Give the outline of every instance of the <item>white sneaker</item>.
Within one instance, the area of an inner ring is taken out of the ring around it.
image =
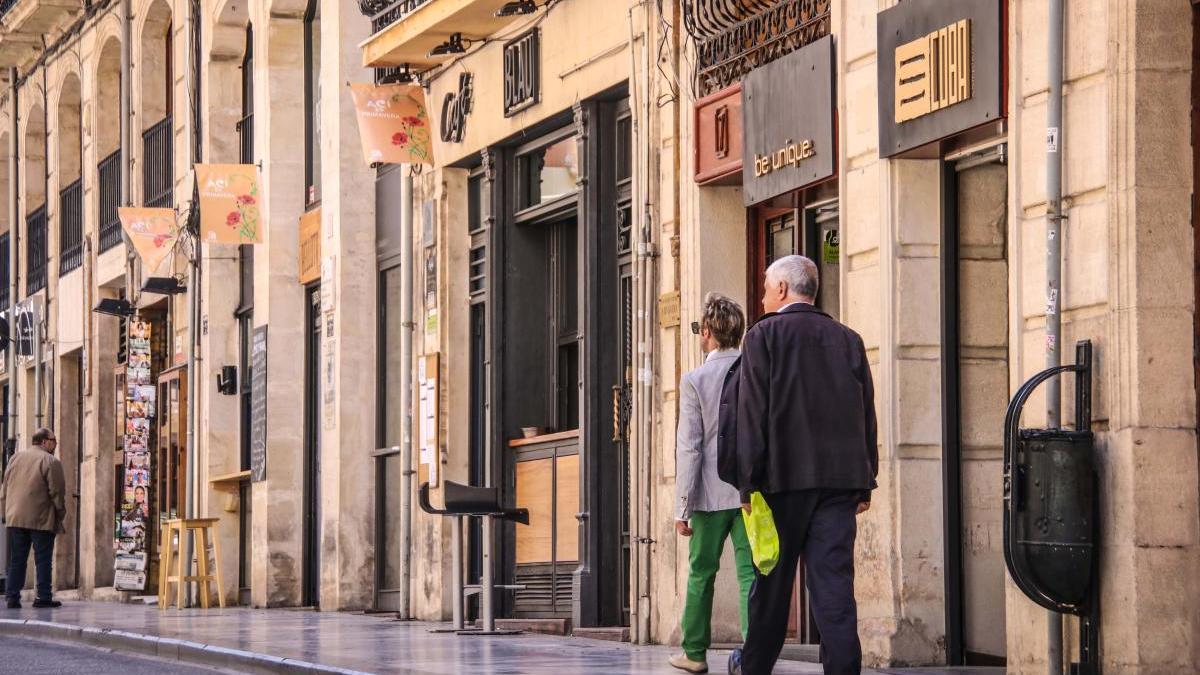
[[[692,673],[708,673],[708,666],[706,661],[696,661],[692,660],[684,653],[680,653],[671,657],[669,660],[670,665],[676,668]]]

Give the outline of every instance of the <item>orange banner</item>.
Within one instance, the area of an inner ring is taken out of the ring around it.
[[[321,279],[321,211],[318,207],[300,216],[299,237],[299,262],[298,279],[301,284],[305,284]]]
[[[206,242],[236,244],[253,244],[262,243],[262,224],[259,207],[259,187],[257,166],[251,165],[195,164],[200,204],[200,219],[201,239]]]
[[[172,250],[178,238],[179,232],[174,211],[169,208],[151,208],[119,207],[118,213],[121,224],[142,261],[144,272],[151,276],[159,267]]]
[[[433,164],[432,137],[423,88],[416,85],[377,85],[350,83],[350,87],[356,110],[364,158],[370,164],[383,163]]]

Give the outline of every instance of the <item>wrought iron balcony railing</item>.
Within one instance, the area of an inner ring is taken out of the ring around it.
[[[105,252],[122,242],[121,226],[117,210],[121,202],[120,179],[121,152],[119,148],[101,161],[98,166],[99,180],[99,252]]]
[[[59,210],[60,244],[60,259],[59,274],[63,276],[81,266],[83,225],[82,208],[82,179],[77,179],[60,192]]]
[[[26,257],[27,261],[26,290],[27,297],[46,287],[48,259],[47,232],[47,209],[45,203],[26,216]]]
[[[171,207],[173,199],[173,175],[172,118],[168,116],[143,132],[143,194],[145,207]]]
[[[433,0],[359,0],[360,11],[366,16],[370,17],[372,24],[372,32],[377,33],[393,23],[399,20],[416,9]]]
[[[781,0],[777,2],[765,2],[761,0],[684,0],[683,7],[685,25],[696,41],[696,95],[702,97],[739,82],[749,72],[830,34],[830,0]]]

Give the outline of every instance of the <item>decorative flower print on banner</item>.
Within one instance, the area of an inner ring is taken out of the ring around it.
[[[349,84],[355,105],[364,157],[368,163],[409,163],[432,164],[432,137],[423,89],[415,85],[389,85]]]
[[[196,171],[200,200],[201,230],[202,240],[216,243],[249,244],[262,242],[258,174],[256,165],[211,165],[197,164]]]
[[[157,270],[173,249],[179,233],[175,212],[169,208],[145,208],[119,207],[118,214],[123,228],[142,261],[145,270],[151,274]]]

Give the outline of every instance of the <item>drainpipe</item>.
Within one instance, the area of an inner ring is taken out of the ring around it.
[[[412,377],[414,313],[413,294],[413,177],[406,166],[401,186],[401,355],[401,381],[400,385],[402,417],[401,442],[401,468],[402,472],[400,514],[400,578],[398,618],[403,620],[412,619],[410,595],[411,580],[412,490],[415,473],[412,468]]]
[[[8,409],[9,437],[15,440],[18,436],[18,425],[19,414],[17,401],[18,385],[16,351],[18,332],[15,312],[19,290],[19,247],[20,213],[19,198],[18,135],[19,131],[18,114],[19,91],[17,83],[18,73],[14,66],[10,71],[11,98],[10,135],[8,149],[10,246],[8,263],[10,276],[9,284],[10,302],[8,311],[10,339],[6,365],[9,376]]]
[[[1060,226],[1062,219],[1062,161],[1061,148],[1064,138],[1062,131],[1063,43],[1063,0],[1049,0],[1047,69],[1049,82],[1047,121],[1046,188],[1047,193],[1046,252],[1046,367],[1058,367],[1061,360],[1061,277],[1062,255]],[[1061,675],[1063,671],[1063,622],[1061,613],[1047,612],[1048,675]],[[1061,398],[1059,377],[1047,381],[1047,428],[1059,428],[1061,421]]]
[[[130,165],[132,161],[131,120],[131,45],[132,36],[130,0],[121,0],[120,16],[121,20],[121,44],[120,111],[120,144],[122,155],[120,166],[120,203],[125,206],[131,205],[130,179]]]

